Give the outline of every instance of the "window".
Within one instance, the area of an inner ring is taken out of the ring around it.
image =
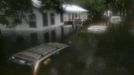
[[[30,14],[32,15],[29,15],[29,23],[30,27],[35,28],[36,26],[36,18],[34,14]]]
[[[48,18],[47,13],[43,13],[43,25],[46,26],[48,25]]]
[[[64,37],[64,28],[65,27],[61,26],[61,35],[63,39]]]
[[[31,33],[30,38],[31,36],[31,42],[33,43],[37,43],[38,38],[37,37],[37,33]]]
[[[77,14],[73,14],[75,15],[75,19],[76,18],[79,16]]]
[[[44,40],[45,42],[49,42],[49,33],[47,32],[45,33],[44,34]]]
[[[63,22],[63,14],[61,12],[60,17],[60,21]]]
[[[55,23],[55,17],[54,13],[51,13],[50,16],[51,24],[54,25]]]
[[[56,34],[54,30],[51,32],[51,37],[52,41],[56,41]]]

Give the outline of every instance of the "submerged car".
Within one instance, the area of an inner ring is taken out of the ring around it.
[[[62,50],[63,50],[68,47],[70,47],[68,45],[60,43],[45,43],[47,44],[42,44],[38,46],[33,47],[23,51],[15,54],[10,57],[9,60],[14,63],[17,64],[25,66],[31,66],[35,64],[35,62],[40,61],[43,59],[44,60],[48,59],[49,57],[61,51]]]
[[[118,24],[121,23],[122,20],[120,16],[111,16],[110,21],[110,23],[114,24]]]
[[[107,26],[105,25],[92,25],[88,27],[88,32],[90,32],[98,34],[105,33],[107,29]]]

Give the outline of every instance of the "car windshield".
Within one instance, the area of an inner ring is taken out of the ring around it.
[[[31,56],[29,56],[25,54],[19,54],[14,56],[16,57],[14,58],[20,58],[26,60],[32,61],[36,61],[37,59]]]
[[[26,59],[19,57],[15,56],[17,57],[13,57],[12,56],[11,61],[19,65],[25,65],[32,66],[34,63],[34,61]]]

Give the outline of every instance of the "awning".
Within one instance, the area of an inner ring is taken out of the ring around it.
[[[82,12],[87,12],[89,11],[77,5],[65,4],[62,5],[62,6],[65,11],[68,12],[79,12],[77,13]]]

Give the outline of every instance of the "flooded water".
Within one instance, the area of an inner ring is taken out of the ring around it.
[[[63,41],[63,42],[68,43],[70,44],[70,48],[56,56],[51,62],[49,65],[45,65],[42,63],[41,63],[38,71],[38,75],[134,75],[134,58],[133,60],[134,54],[134,38],[131,31],[130,27],[124,23],[123,24],[116,27],[110,26],[108,28],[105,34],[96,34],[87,32],[86,29],[81,29],[83,30],[79,31]],[[0,72],[4,75],[32,75],[32,71],[27,68],[28,69],[21,68],[16,65],[15,66],[11,65],[8,62],[8,57],[13,54],[27,48],[27,47],[34,46],[30,44],[25,44],[25,42],[21,43],[22,44],[16,42],[7,37],[8,38],[4,38],[3,46],[1,47],[2,51],[2,58],[3,58],[1,63]]]

